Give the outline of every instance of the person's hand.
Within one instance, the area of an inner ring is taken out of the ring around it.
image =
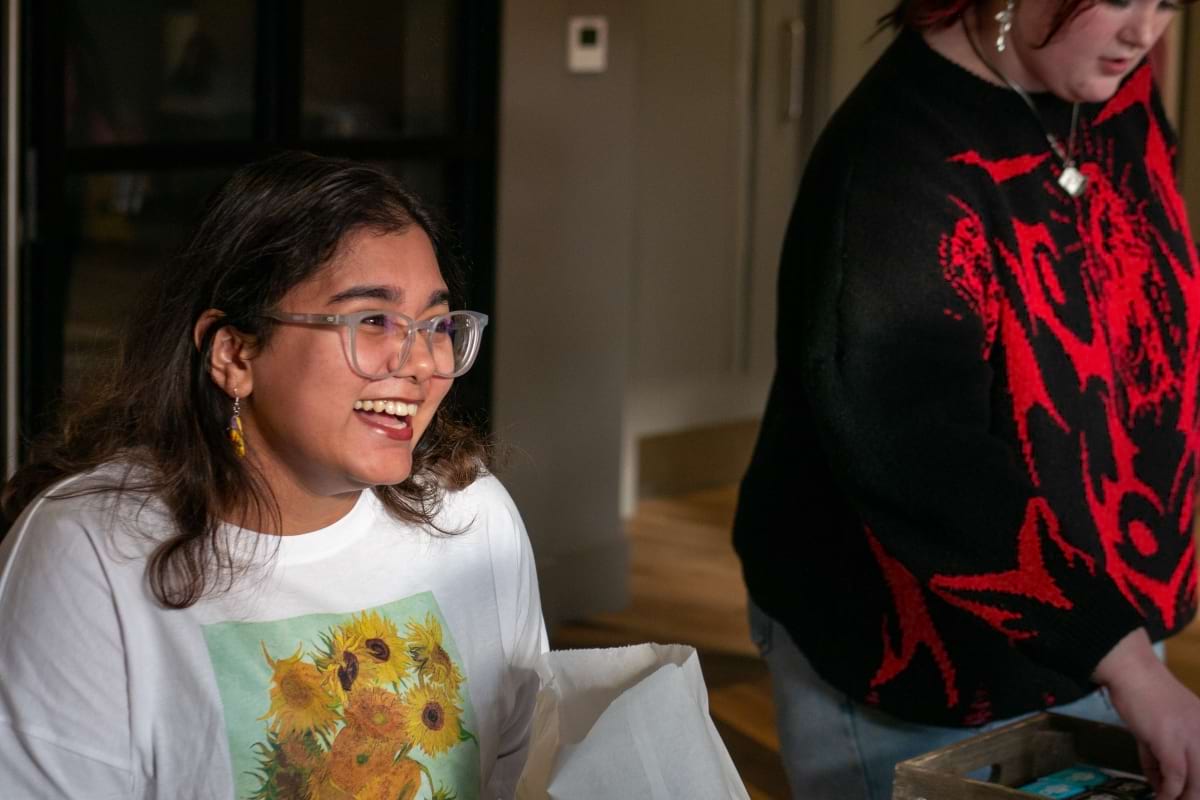
[[[1172,675],[1154,651],[1145,630],[1139,628],[1122,639],[1101,661],[1092,678],[1108,690],[1112,704],[1138,741],[1140,759],[1146,776],[1154,787],[1157,800],[1200,800],[1200,699]]]

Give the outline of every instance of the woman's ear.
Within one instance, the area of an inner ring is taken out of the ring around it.
[[[251,362],[256,352],[255,339],[228,324],[221,324],[222,312],[216,309],[207,309],[197,321],[193,333],[195,345],[200,350],[210,327],[217,326],[210,345],[208,369],[212,381],[231,397],[246,398],[253,390],[253,379]]]

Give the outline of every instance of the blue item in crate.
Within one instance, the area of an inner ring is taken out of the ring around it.
[[[1053,798],[1073,798],[1083,794],[1091,788],[1107,782],[1110,776],[1095,768],[1085,765],[1075,765],[1075,766],[1044,776],[1033,782],[1019,788],[1023,792],[1042,797]]]

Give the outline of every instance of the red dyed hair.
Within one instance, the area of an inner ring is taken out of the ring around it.
[[[986,0],[899,0],[893,10],[880,19],[880,27],[911,28],[919,31],[947,27],[957,22],[969,7],[985,5]],[[1094,5],[1098,0],[1060,0],[1049,32],[1043,45],[1053,38],[1065,24],[1078,14]],[[1193,0],[1181,0],[1185,5]]]

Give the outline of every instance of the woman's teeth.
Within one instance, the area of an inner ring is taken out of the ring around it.
[[[354,402],[354,409],[371,412],[384,413],[400,417],[410,417],[416,414],[418,409],[417,404],[394,401],[374,400],[360,401]]]

